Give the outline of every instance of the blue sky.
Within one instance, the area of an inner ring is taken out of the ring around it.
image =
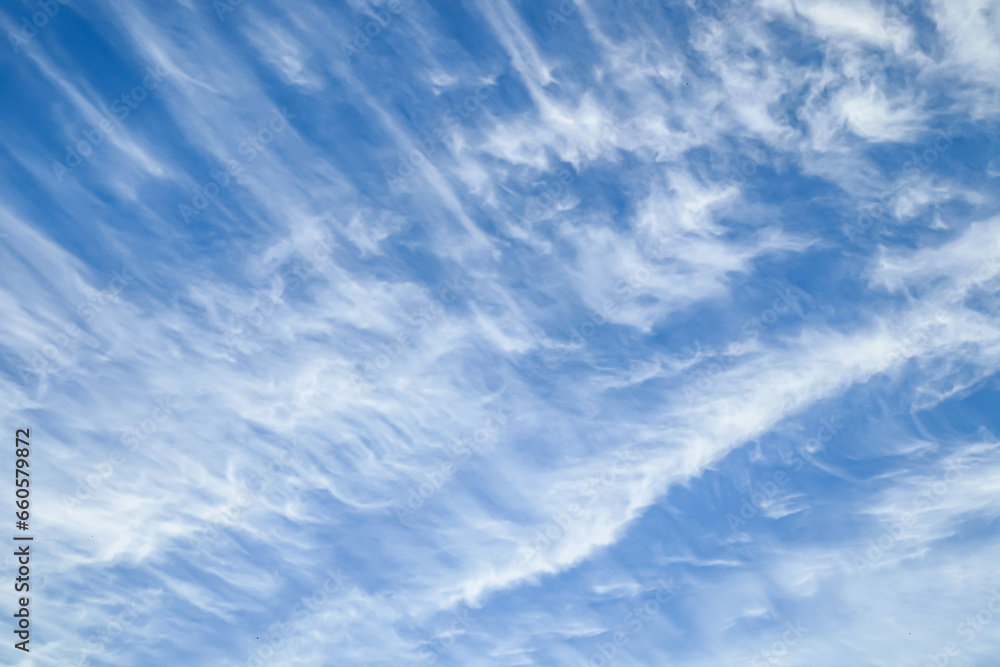
[[[23,0],[1,9],[0,122],[0,392],[7,430],[30,426],[33,435],[34,617],[31,655],[3,646],[3,665],[494,665],[863,666],[992,665],[1000,651],[999,541],[1000,257],[1000,5],[994,0],[521,1],[109,2]],[[5,557],[0,605],[10,619],[12,558]]]

